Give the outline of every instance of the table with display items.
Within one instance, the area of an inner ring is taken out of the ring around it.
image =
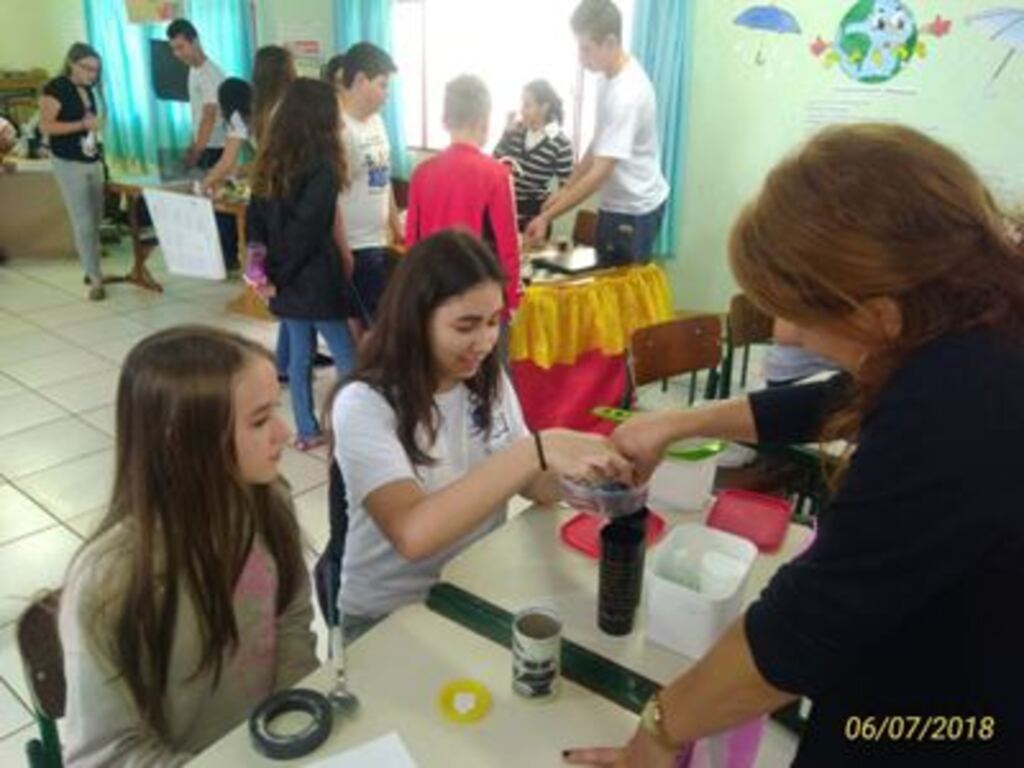
[[[595,406],[619,405],[625,388],[625,354],[631,334],[638,329],[673,318],[671,294],[665,273],[655,264],[608,269],[584,269],[581,274],[541,273],[541,266],[526,253],[523,274],[530,279],[509,328],[509,368],[528,424],[534,430],[557,426],[604,432],[611,428],[591,413]],[[562,256],[563,265],[573,270],[587,263],[587,249],[577,249]],[[559,255],[542,252],[545,262]]]
[[[133,266],[127,275],[119,278],[106,278],[105,282],[128,282],[148,290],[162,292],[162,286],[153,277],[146,266],[146,262],[152,249],[158,244],[155,236],[146,232],[149,225],[148,213],[145,209],[144,192],[147,187],[182,194],[194,194],[192,182],[186,181],[163,183],[158,178],[141,176],[137,177],[126,176],[109,180],[106,185],[107,194],[120,196],[124,201],[133,250]],[[215,212],[231,215],[235,220],[238,236],[239,260],[244,258],[246,238],[246,218],[247,202],[244,196],[223,192],[211,200]]]
[[[565,506],[533,506],[460,554],[447,565],[428,602],[430,606],[490,637],[505,636],[513,615],[526,606],[541,605],[554,609],[564,622],[564,639],[577,648],[580,681],[626,707],[638,710],[656,688],[670,681],[696,661],[646,639],[646,607],[639,606],[633,631],[624,637],[613,637],[597,627],[598,585],[598,561],[568,546],[560,539],[559,529],[577,513]],[[791,523],[780,546],[775,552],[757,554],[741,600],[744,607],[756,597],[780,567],[808,547],[813,537],[812,529]],[[700,522],[704,513],[659,513],[666,521],[666,538],[676,524]],[[659,545],[646,552],[648,564]],[[568,675],[577,676],[571,662]]]
[[[350,645],[346,653],[349,687],[360,698],[360,707],[348,716],[335,713],[333,729],[327,741],[309,755],[293,762],[298,765],[311,765],[330,759],[341,759],[344,752],[396,731],[418,768],[521,765],[540,768],[562,766],[561,750],[571,746],[624,743],[636,728],[636,718],[629,711],[563,678],[559,693],[549,702],[531,702],[513,693],[511,686],[511,652],[419,604],[398,610]],[[485,685],[493,701],[483,719],[472,723],[453,723],[444,716],[439,705],[439,694],[446,683],[469,678]],[[254,751],[246,722],[192,760],[189,765],[215,767],[240,765],[253,766],[278,764]],[[333,669],[327,664],[299,684],[326,693],[334,683]]]

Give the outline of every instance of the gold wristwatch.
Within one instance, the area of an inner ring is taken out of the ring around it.
[[[666,730],[663,712],[658,695],[654,694],[645,704],[640,715],[640,724],[641,728],[655,738],[660,745],[670,750],[678,749],[678,744],[673,743]]]

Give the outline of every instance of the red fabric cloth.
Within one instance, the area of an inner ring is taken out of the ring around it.
[[[405,241],[410,248],[421,240],[441,230],[462,227],[481,237],[485,236],[485,221],[489,224],[499,262],[506,276],[506,302],[510,311],[518,307],[520,295],[520,262],[513,183],[506,166],[482,152],[477,146],[457,142],[438,155],[420,164],[410,179]]]
[[[511,376],[527,423],[532,431],[552,427],[563,427],[606,434],[614,428],[614,424],[592,415],[591,410],[598,406],[619,407],[625,390],[626,380],[623,356],[605,356],[598,349],[584,354],[573,365],[556,365],[545,370],[526,359],[510,363]]]

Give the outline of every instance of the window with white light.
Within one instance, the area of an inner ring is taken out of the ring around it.
[[[597,77],[581,69],[569,20],[580,0],[518,0],[504,4],[494,0],[399,0],[394,4],[393,53],[402,82],[402,108],[406,139],[410,146],[434,149],[445,148],[449,140],[441,119],[445,84],[460,74],[476,74],[488,85],[493,103],[488,149],[496,144],[511,113],[518,113],[523,86],[533,79],[547,79],[562,98],[565,117],[563,128],[580,153],[592,139]],[[623,41],[630,41],[633,0],[616,0],[623,17]]]

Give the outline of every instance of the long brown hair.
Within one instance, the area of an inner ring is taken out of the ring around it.
[[[339,132],[341,127],[339,107],[334,90],[324,82],[308,78],[298,78],[287,87],[283,100],[272,116],[265,140],[259,144],[252,186],[253,194],[265,198],[283,198],[288,196],[294,186],[308,170],[318,164],[325,162],[334,167],[341,190],[348,187],[348,177],[346,163]]]
[[[873,405],[892,374],[922,345],[947,334],[983,327],[1005,331],[1008,338],[1024,339],[1024,260],[1012,244],[1005,221],[987,188],[966,161],[946,146],[913,129],[882,123],[827,128],[771,171],[757,199],[741,214],[732,232],[729,247],[731,266],[740,285],[755,304],[770,314],[802,325],[838,328],[874,348],[856,374],[856,393],[851,403],[828,421],[822,437],[855,439],[863,416]],[[903,325],[897,337],[882,342],[852,322],[853,314],[872,298],[894,299],[901,311]]]
[[[292,54],[284,47],[269,44],[258,49],[254,59],[253,74],[252,133],[257,147],[262,143],[272,114],[283,98],[286,89],[297,77]]]
[[[420,241],[404,256],[383,295],[377,320],[360,351],[359,363],[346,382],[339,383],[327,401],[329,413],[336,391],[348,381],[361,381],[378,391],[396,412],[397,434],[407,455],[414,464],[428,466],[436,463],[417,439],[419,428],[425,429],[428,447],[436,441],[440,415],[435,400],[439,381],[429,334],[431,316],[441,304],[487,281],[504,285],[504,278],[495,256],[485,244],[467,232],[446,230]],[[475,403],[483,432],[490,432],[493,405],[497,398],[500,366],[496,347],[485,358],[476,374],[464,383]]]
[[[128,567],[122,594],[105,595],[107,608],[100,615],[113,617],[111,654],[145,723],[164,739],[168,737],[167,714],[163,708],[180,596],[192,601],[201,629],[201,659],[195,675],[212,668],[217,681],[224,657],[239,641],[232,594],[257,535],[272,556],[278,569],[277,612],[281,613],[293,597],[305,573],[298,525],[282,484],[256,485],[244,481],[239,470],[234,439],[233,385],[237,376],[257,358],[273,359],[265,349],[237,335],[201,326],[185,326],[161,331],[136,344],[124,362],[118,386],[116,410],[116,468],[111,501],[105,518],[83,549],[111,533]]]

